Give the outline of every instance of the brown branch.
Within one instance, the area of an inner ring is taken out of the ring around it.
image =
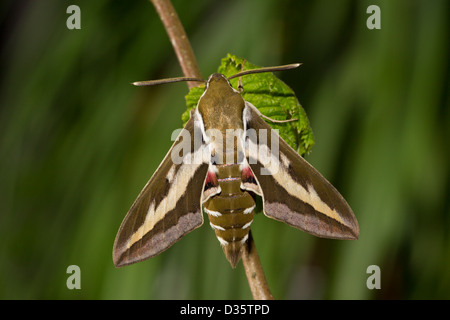
[[[170,1],[171,0],[150,0],[153,4],[167,32],[170,39],[185,77],[198,78],[202,79],[202,76],[195,58],[195,56],[182,24],[177,14]],[[198,85],[198,83],[188,81],[187,84],[189,89]]]
[[[185,77],[202,78],[201,74],[188,38],[175,10],[169,0],[150,0],[153,4],[164,25],[175,51],[182,70]],[[268,286],[252,236],[250,231],[249,237],[246,244],[243,248],[242,260],[252,295],[254,300],[269,300],[273,299]],[[195,82],[188,82],[189,89],[197,85]]]
[[[256,248],[252,235],[250,230],[248,239],[243,249],[242,260],[244,268],[248,281],[251,292],[254,300],[273,300],[273,297],[269,289],[265,276]]]

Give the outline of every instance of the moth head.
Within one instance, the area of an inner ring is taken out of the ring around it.
[[[214,73],[210,75],[207,81],[206,87],[207,89],[210,85],[210,84],[219,86],[223,86],[228,85],[226,86],[231,86],[230,82],[229,81],[223,74],[218,73]]]
[[[223,74],[217,73],[213,73],[208,78],[205,90],[208,89],[211,91],[221,91],[221,90],[225,91],[232,90],[232,87],[229,81]]]

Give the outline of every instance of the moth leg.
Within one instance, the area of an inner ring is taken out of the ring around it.
[[[238,92],[241,93],[243,92],[243,89],[242,76],[240,76],[238,82]],[[241,66],[241,71],[239,72],[243,72],[244,70],[244,66],[246,62],[246,59],[244,59]]]

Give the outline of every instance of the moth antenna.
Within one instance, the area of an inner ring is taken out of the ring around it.
[[[197,78],[183,77],[178,77],[174,78],[171,78],[155,80],[141,81],[133,82],[130,84],[137,86],[150,86],[162,84],[178,82],[186,81],[205,82],[206,82],[206,80]]]
[[[228,80],[250,74],[261,73],[269,72],[282,71],[291,69],[299,67],[302,63],[293,63],[295,64],[290,64],[286,65],[269,67],[265,67],[254,69],[243,71],[228,77]]]

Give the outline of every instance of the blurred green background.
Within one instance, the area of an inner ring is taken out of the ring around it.
[[[229,52],[262,66],[301,62],[303,67],[279,74],[296,92],[311,121],[317,144],[306,158],[338,188],[351,205],[360,224],[360,240],[351,241],[319,239],[259,214],[251,227],[270,288],[276,299],[450,299],[450,205],[449,153],[450,123],[449,22],[450,2],[445,0],[338,0],[300,1],[296,0],[172,1],[187,31],[204,78],[216,71],[221,59]],[[141,89],[130,85],[132,81],[178,76],[182,73],[164,28],[150,2],[144,0],[128,1],[24,1],[1,1],[0,172],[0,299],[251,299],[242,264],[232,271],[208,223],[191,233],[156,258],[117,270],[112,263],[112,244],[123,217],[168,150],[172,131],[180,126],[187,86],[182,83]],[[366,28],[367,6],[374,4],[381,8],[381,31]],[[73,3],[81,8],[81,30],[68,30],[66,8]],[[78,265],[81,269],[81,290],[67,290],[67,266]],[[377,264],[381,270],[381,290],[368,290],[366,267]]]

